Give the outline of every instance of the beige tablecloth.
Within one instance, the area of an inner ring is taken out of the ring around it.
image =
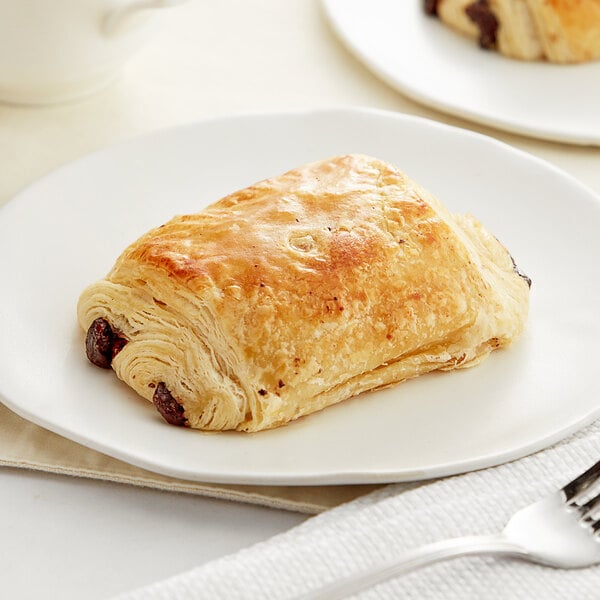
[[[389,88],[352,57],[333,36],[315,0],[262,0],[255,2],[224,0],[217,2],[190,2],[164,15],[162,31],[130,62],[119,81],[104,91],[79,103],[43,108],[0,106],[0,205],[32,181],[60,165],[106,145],[159,128],[230,113],[343,106],[369,106],[423,116],[486,133],[554,163],[600,193],[600,148],[579,147],[530,139],[473,124],[418,105]],[[374,486],[308,487],[262,487],[201,484],[172,479],[138,469],[83,447],[30,424],[0,405],[0,465],[96,478],[257,503],[311,513],[318,512],[365,493]]]
[[[92,478],[170,491],[202,495],[222,499],[240,501],[310,514],[316,514],[367,493],[381,486],[367,485],[333,486],[260,486],[199,483],[165,476],[147,471],[100,453],[64,438],[23,419],[0,403],[0,466],[31,469],[58,474]]]

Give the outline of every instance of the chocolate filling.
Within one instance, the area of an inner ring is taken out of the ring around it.
[[[424,0],[424,10],[426,14],[433,15],[437,15],[438,0]]]
[[[513,266],[513,270],[522,278],[526,281],[529,287],[530,288],[531,288],[532,282],[531,278],[530,278],[523,272],[520,269],[512,256],[510,256]]]
[[[172,425],[181,426],[185,425],[187,420],[183,413],[184,413],[184,408],[174,399],[164,382],[159,382],[153,395],[153,402],[158,411],[167,422]]]
[[[86,337],[86,354],[89,360],[95,365],[102,368],[110,368],[113,359],[127,343],[127,340],[114,331],[108,321],[102,318],[96,318],[88,329]]]
[[[496,39],[498,27],[498,22],[490,7],[487,0],[476,0],[464,9],[469,18],[478,25],[480,32],[479,44],[483,48],[494,48],[496,44]]]

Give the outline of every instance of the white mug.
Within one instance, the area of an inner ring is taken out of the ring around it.
[[[146,39],[152,31],[154,9],[167,8],[181,3],[186,0],[0,0],[0,101],[15,103],[44,104],[72,100],[89,94],[103,87],[115,77],[124,63]]]

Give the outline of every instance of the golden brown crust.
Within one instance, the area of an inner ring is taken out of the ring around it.
[[[79,321],[85,330],[96,317],[105,317],[130,341],[112,362],[118,375],[144,397],[152,399],[152,385],[162,381],[184,407],[188,424],[197,428],[255,430],[276,426],[366,390],[381,387],[435,369],[448,369],[475,363],[496,347],[508,344],[523,330],[528,301],[528,284],[515,273],[509,253],[472,218],[453,216],[432,197],[394,167],[382,161],[361,155],[349,155],[307,165],[231,194],[197,214],[177,217],[142,237],[125,250],[106,279],[85,290],[79,302]]]
[[[538,31],[545,55],[552,62],[566,63],[587,61],[600,57],[600,0],[528,0],[530,9],[538,27]]]

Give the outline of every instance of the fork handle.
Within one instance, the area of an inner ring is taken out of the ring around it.
[[[434,563],[452,558],[473,555],[500,555],[521,558],[527,558],[529,552],[506,539],[502,534],[486,536],[469,536],[440,541],[419,547],[409,551],[397,558],[345,579],[301,596],[296,600],[337,600],[348,597],[384,581]]]

